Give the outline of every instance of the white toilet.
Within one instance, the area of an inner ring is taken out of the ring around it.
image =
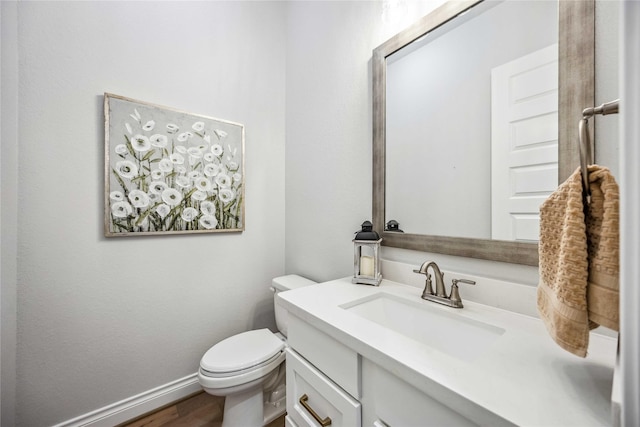
[[[273,333],[268,329],[252,330],[229,337],[210,348],[201,359],[198,380],[200,384],[207,393],[218,396],[225,396],[223,427],[258,427],[267,424],[284,413],[286,409],[285,396],[285,352],[287,329],[287,312],[275,303],[275,297],[277,293],[317,283],[297,275],[288,275],[273,279],[271,289],[274,293],[274,310],[279,333]]]

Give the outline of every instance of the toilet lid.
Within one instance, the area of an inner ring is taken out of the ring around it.
[[[283,341],[278,338],[268,329],[261,329],[241,333],[227,338],[210,348],[203,357],[200,364],[203,370],[213,373],[227,373],[246,369],[263,363],[269,360],[282,351],[285,345]]]

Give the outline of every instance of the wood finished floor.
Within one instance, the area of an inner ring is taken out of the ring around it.
[[[222,422],[222,418],[224,403],[224,399],[220,397],[214,396],[201,392],[186,399],[182,400],[127,423],[122,424],[117,427],[220,427]],[[266,427],[284,427],[284,415],[271,423]]]

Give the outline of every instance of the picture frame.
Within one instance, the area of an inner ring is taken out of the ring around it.
[[[105,131],[104,210],[104,233],[106,237],[200,233],[241,232],[245,229],[245,191],[244,148],[245,132],[242,124],[198,114],[194,114],[105,92],[104,97]]]

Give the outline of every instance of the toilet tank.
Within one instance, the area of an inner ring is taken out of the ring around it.
[[[274,293],[274,307],[276,323],[279,332],[287,337],[287,318],[288,314],[287,311],[276,302],[276,295],[281,292],[298,288],[318,283],[298,275],[287,275],[274,278],[272,281],[272,285],[271,289]]]

